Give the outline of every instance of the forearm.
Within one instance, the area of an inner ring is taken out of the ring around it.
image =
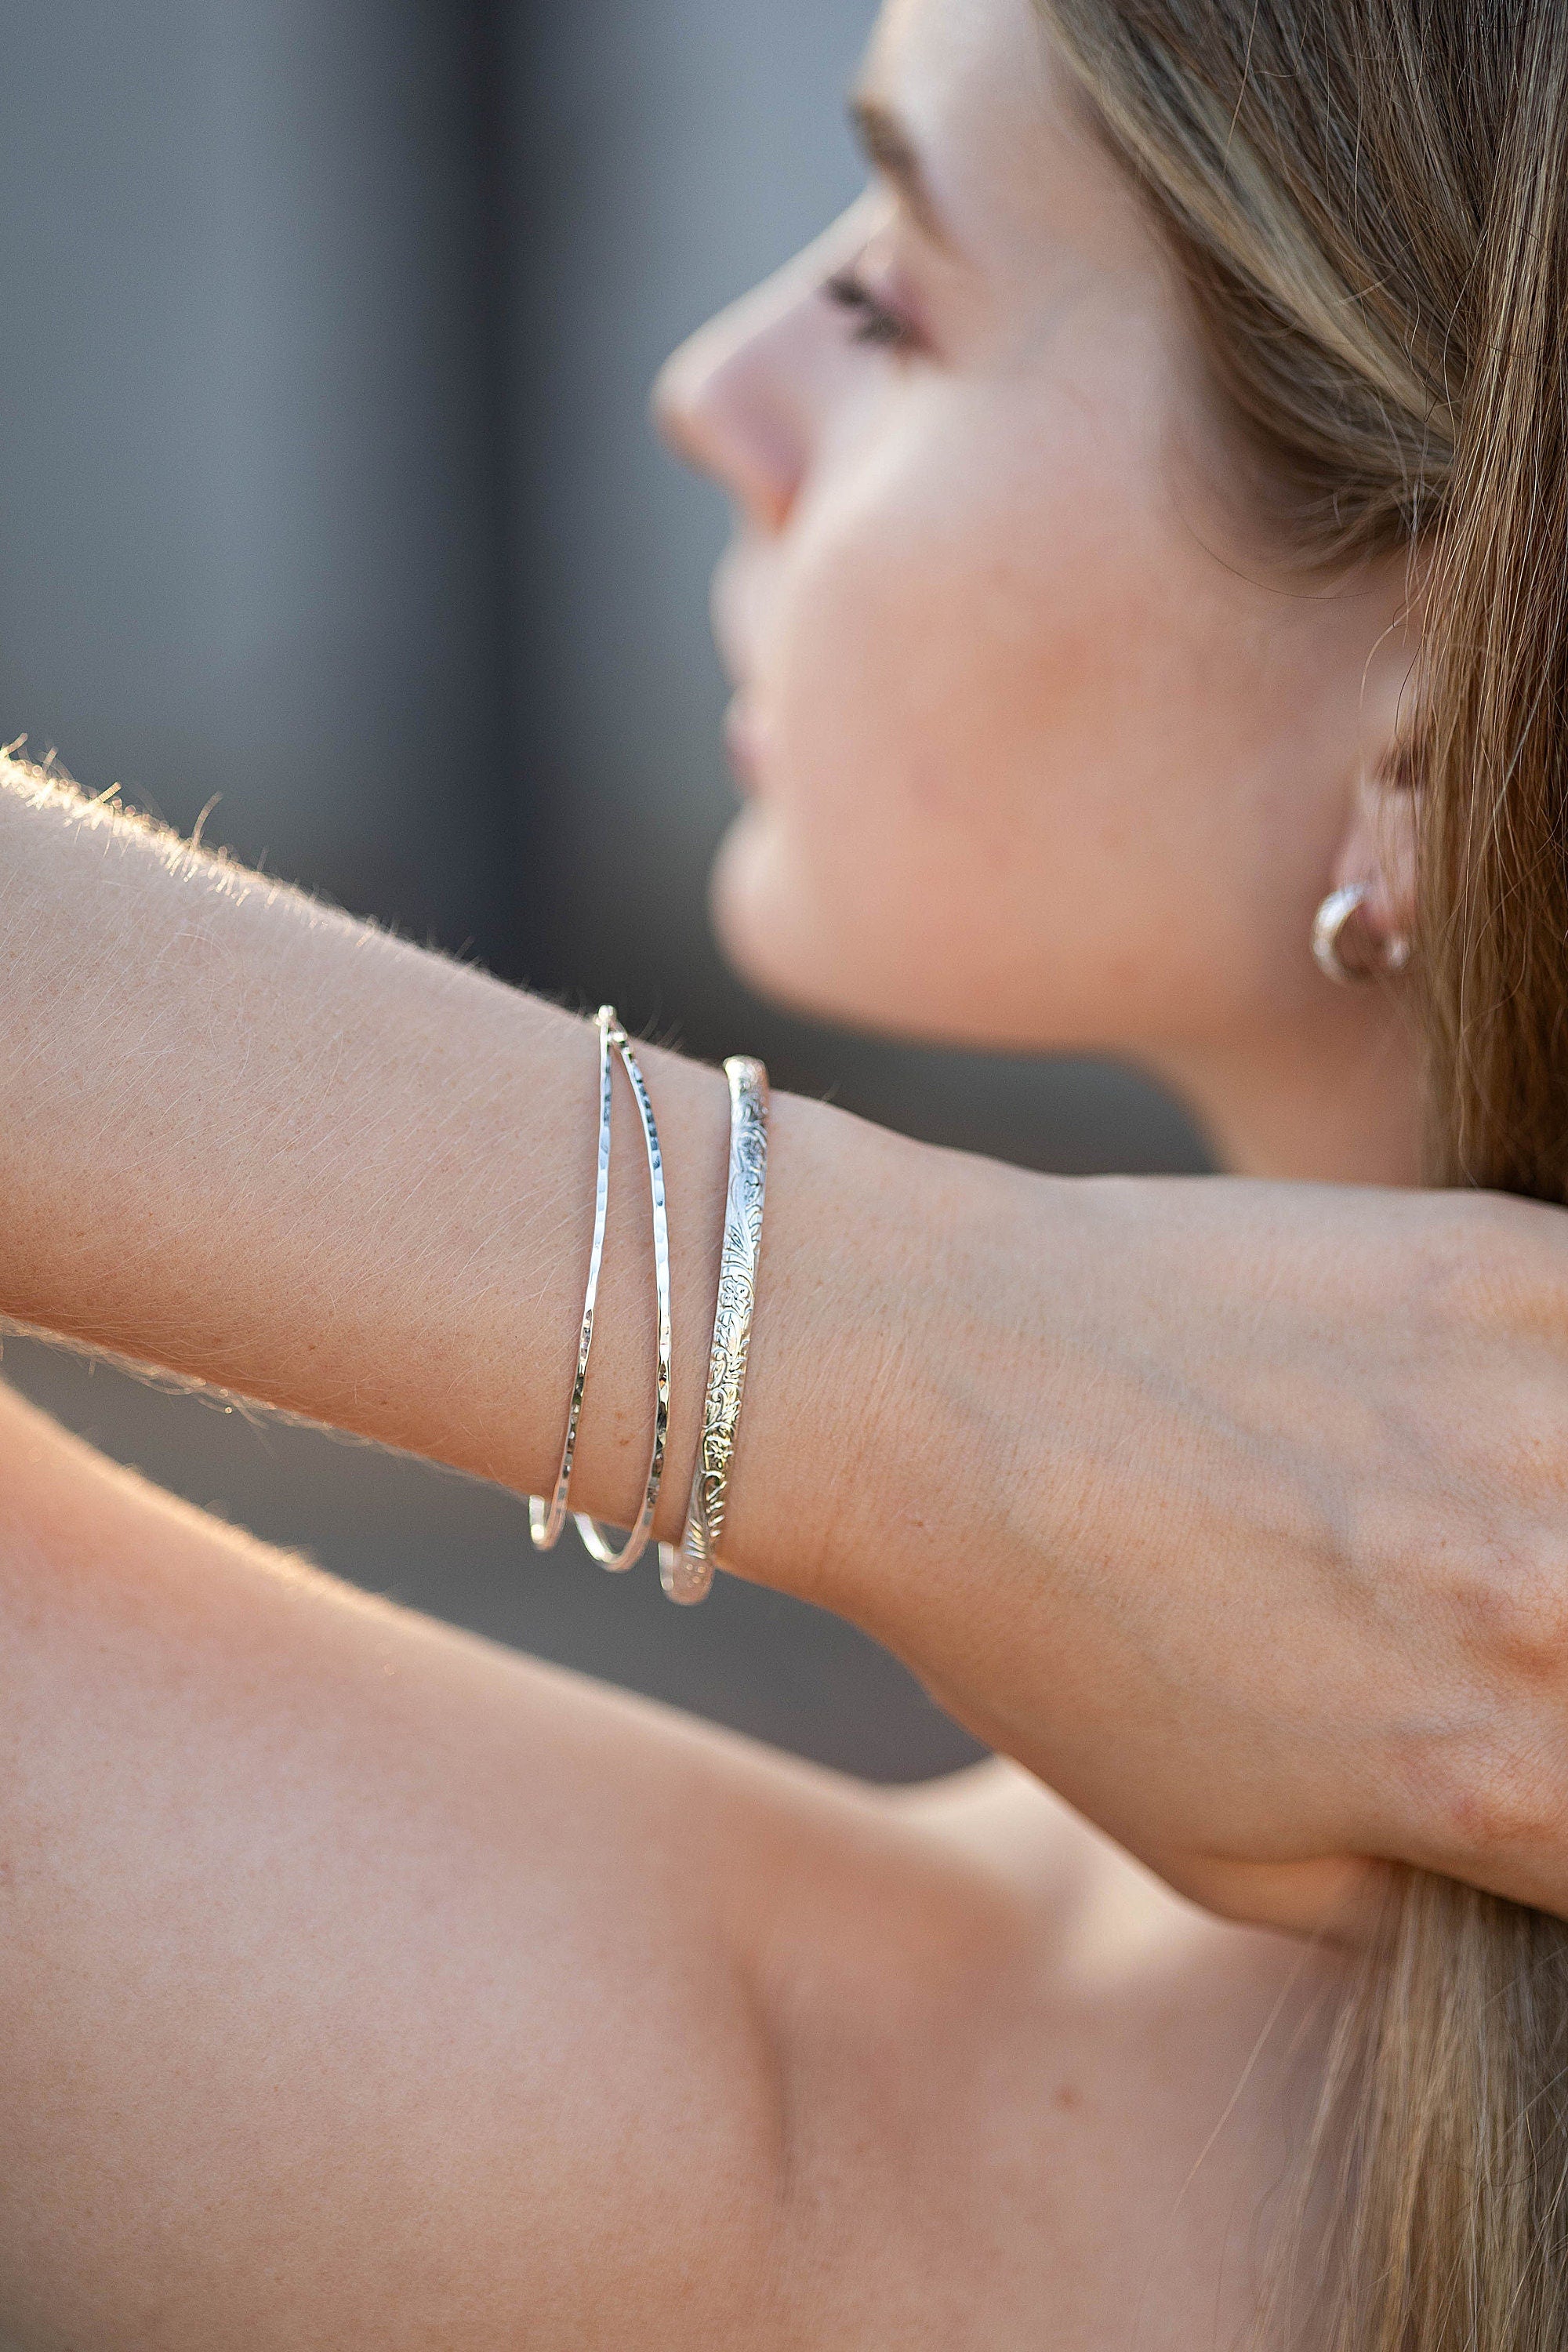
[[[571,1379],[592,1214],[596,1045],[586,1024],[524,995],[112,817],[11,782],[0,794],[5,925],[0,958],[0,1311],[537,1492],[552,1481]],[[624,1086],[618,1087],[613,1218],[574,1500],[632,1518],[651,1423],[653,1332],[646,1175]],[[672,1471],[689,1453],[724,1181],[723,1087],[710,1073],[661,1055],[654,1082],[669,1173],[678,1357]]]
[[[588,1024],[100,809],[0,770],[0,1314],[541,1494],[557,1470],[576,1349],[593,1215],[597,1049]],[[1054,1513],[1092,1432],[1070,1392],[1073,1264],[1065,1188],[885,1135],[835,1109],[775,1098],[760,1296],[726,1530],[727,1566],[835,1609],[876,1632],[934,1680],[956,1673],[971,1719],[990,1718],[1010,1684],[984,1668],[1021,1623],[1054,1649],[1050,1747],[1011,1742],[1050,1768],[1058,1762],[1074,1620],[1087,1615],[1078,1561],[1060,1562]],[[617,1078],[611,1219],[572,1500],[616,1525],[636,1518],[652,1430],[655,1340],[647,1177],[628,1088]],[[671,1431],[658,1532],[679,1536],[694,1459],[712,1319],[727,1156],[726,1089],[716,1073],[651,1048],[644,1056],[668,1167],[674,1343]],[[1099,1730],[1091,1691],[1077,1711]]]
[[[540,1493],[553,1481],[571,1386],[593,1210],[597,1049],[589,1025],[482,974],[431,955],[12,772],[0,790],[0,1313]],[[777,1102],[766,1286],[736,1524],[765,1574],[778,1571],[766,1532],[789,1526],[807,1550],[835,1474],[834,1431],[849,1426],[864,1374],[850,1341],[866,1322],[832,1257],[854,1248],[848,1203],[865,1190],[868,1129],[787,1097]],[[611,1221],[573,1502],[621,1525],[635,1519],[652,1430],[654,1331],[647,1181],[629,1090],[618,1080]],[[660,1532],[678,1535],[694,1454],[711,1321],[727,1154],[725,1088],[715,1073],[651,1048],[644,1054],[668,1168],[673,1291],[674,1401]],[[827,1457],[814,1468],[813,1425],[820,1426]]]
[[[1527,1204],[1294,1186],[1071,1185],[919,1147],[789,1097],[776,1100],[758,1310],[724,1547],[735,1572],[825,1603],[889,1642],[962,1714],[1182,1886],[1259,1918],[1316,1916],[1321,1859],[1369,1853],[1432,1865],[1567,1913],[1560,1559],[1567,1261],[1562,1215]],[[230,868],[0,782],[0,1312],[539,1493],[551,1485],[563,1433],[592,1223],[596,1053],[587,1024]],[[573,1501],[622,1526],[636,1517],[652,1422],[654,1342],[647,1185],[624,1084],[610,1233]],[[668,1165],[675,1346],[672,1428],[659,1532],[678,1534],[695,1452],[714,1298],[726,1159],[725,1088],[715,1074],[652,1050],[645,1057]]]

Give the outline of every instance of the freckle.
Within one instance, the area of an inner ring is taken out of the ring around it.
[[[1083,2095],[1080,2090],[1070,2084],[1064,2084],[1054,2093],[1053,2105],[1063,2111],[1073,2112],[1082,2105]]]

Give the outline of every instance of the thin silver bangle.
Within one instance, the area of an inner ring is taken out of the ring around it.
[[[661,1579],[668,1596],[680,1605],[694,1605],[707,1599],[712,1583],[728,1507],[730,1481],[743,1393],[756,1294],[763,1216],[768,1139],[769,1089],[766,1069],[756,1060],[737,1056],[724,1065],[731,1096],[731,1138],[724,1229],[713,1336],[699,1454],[681,1545],[660,1547]]]
[[[628,1570],[642,1555],[650,1538],[663,1474],[668,1438],[671,1386],[670,1269],[664,1171],[657,1124],[647,1086],[626,1034],[607,1006],[600,1017],[606,1020],[608,1042],[617,1050],[633,1089],[645,1139],[651,1190],[657,1325],[657,1362],[654,1435],[641,1514],[622,1549],[616,1551],[595,1520],[584,1514],[575,1515],[578,1529],[589,1556],[612,1573]]]
[[[574,1379],[560,1467],[550,1504],[532,1495],[529,1499],[530,1533],[536,1549],[552,1550],[559,1540],[568,1513],[568,1496],[590,1356],[606,1225],[612,1132],[613,1085],[612,1039],[621,1029],[613,1006],[604,1006],[598,1013],[600,1114],[595,1222]]]

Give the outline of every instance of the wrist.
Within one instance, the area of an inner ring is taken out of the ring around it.
[[[777,1098],[759,1298],[725,1558],[735,1572],[834,1610],[902,1647],[942,1616],[945,1589],[1006,1517],[1005,1480],[1021,1468],[1021,1423],[1040,1390],[1049,1330],[1024,1293],[1040,1261],[1035,1227],[1051,1225],[1064,1185],[892,1136],[825,1105]],[[1006,1352],[1016,1359],[1017,1379],[1000,1378]]]

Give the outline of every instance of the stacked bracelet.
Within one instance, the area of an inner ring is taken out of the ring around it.
[[[768,1081],[762,1063],[740,1057],[725,1064],[731,1098],[730,1157],[718,1297],[698,1460],[681,1544],[659,1548],[663,1588],[673,1601],[687,1606],[704,1601],[711,1587],[728,1505],[730,1479],[745,1380],[760,1254],[767,1156]],[[530,1532],[537,1549],[552,1549],[564,1526],[593,1339],[607,1220],[615,1060],[618,1056],[631,1086],[644,1135],[651,1188],[658,1349],[653,1444],[639,1519],[618,1551],[595,1519],[573,1513],[589,1555],[612,1571],[628,1570],[646,1550],[655,1517],[667,1451],[670,1398],[671,1345],[669,1253],[663,1161],[652,1105],[636,1055],[613,1007],[604,1005],[596,1017],[599,1043],[599,1122],[595,1218],[575,1371],[558,1476],[550,1501],[530,1496]]]

